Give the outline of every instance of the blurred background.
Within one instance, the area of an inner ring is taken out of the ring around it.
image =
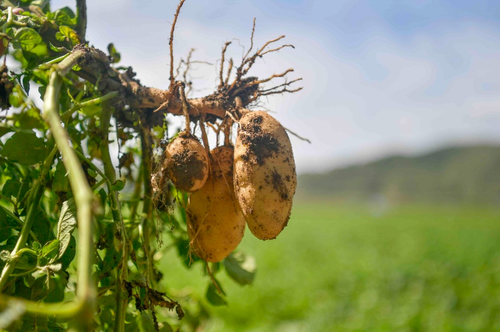
[[[188,0],[181,11],[174,39],[175,61],[185,58],[191,48],[196,48],[192,59],[211,63],[194,65],[190,73],[194,88],[192,97],[208,95],[216,88],[221,49],[225,41],[233,41],[228,53],[238,63],[249,46],[253,17],[257,18],[255,46],[285,33],[285,42],[296,46],[259,59],[250,75],[264,77],[294,68],[288,79],[303,77],[301,92],[263,99],[259,109],[268,109],[286,127],[311,140],[312,145],[291,135],[299,176],[299,184],[290,224],[276,240],[260,242],[247,233],[240,248],[257,259],[258,271],[253,286],[240,287],[223,275],[219,277],[227,294],[227,306],[207,307],[211,314],[202,331],[499,331],[500,323],[500,2],[484,0],[345,1],[307,0]],[[122,55],[121,65],[132,66],[143,84],[166,89],[168,85],[168,35],[178,1],[88,0],[88,41],[103,51],[111,41]],[[173,254],[162,257],[166,286],[202,299],[208,282],[199,269],[186,269]],[[52,8],[75,7],[74,0],[52,0]]]

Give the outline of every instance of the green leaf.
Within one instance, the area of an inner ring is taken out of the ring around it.
[[[124,178],[123,178],[115,181],[112,185],[112,190],[117,191],[122,191],[125,186],[126,182]]]
[[[47,294],[50,286],[51,285],[47,283],[47,279],[45,275],[38,278],[31,289],[31,300],[36,301],[43,299]]]
[[[68,25],[72,26],[76,25],[77,21],[76,17],[73,11],[68,7],[63,7],[63,8],[56,10],[54,14],[54,18],[57,24],[60,25]]]
[[[4,262],[10,262],[11,260],[11,255],[10,251],[6,250],[2,250],[1,252],[0,250],[0,260]]]
[[[62,273],[60,274],[54,274],[51,279],[51,280],[54,286],[49,288],[49,292],[47,296],[44,300],[44,302],[52,302],[52,303],[56,302],[60,302],[64,300],[65,287],[66,287],[68,281],[66,277]]]
[[[69,190],[69,183],[66,170],[62,161],[59,161],[56,167],[52,184],[52,190],[55,192],[68,192]]]
[[[155,330],[154,323],[152,318],[149,312],[144,311],[143,310],[138,318],[139,331],[144,332],[156,331]]]
[[[253,283],[256,274],[257,266],[255,260],[252,256],[247,255],[242,252],[233,252],[224,260],[224,264],[226,269],[227,274],[234,280],[241,285],[248,285]]]
[[[91,117],[100,114],[102,110],[102,106],[94,105],[90,105],[92,106],[86,106],[81,108],[79,111],[80,112],[85,115],[89,117]]]
[[[56,37],[57,39],[62,41],[66,39],[71,42],[72,46],[79,44],[80,42],[79,38],[77,34],[74,30],[67,26],[63,25],[62,24],[59,28],[60,35],[64,36],[63,37],[59,36],[58,38],[56,33]]]
[[[36,47],[36,46],[42,42],[42,38],[33,28],[24,27],[17,30],[14,37],[14,46],[18,45],[25,51],[30,51]]]
[[[163,321],[163,325],[160,329],[159,332],[171,332],[175,331],[173,329],[168,323],[164,322]]]
[[[34,241],[32,244],[31,248],[36,252],[38,253],[42,248],[42,245],[38,242]]]
[[[226,300],[222,297],[218,290],[213,283],[210,283],[207,289],[206,294],[206,298],[208,302],[215,306],[220,306],[227,305],[227,304]],[[220,289],[220,284],[219,287]]]
[[[37,237],[40,243],[46,243],[50,240],[54,238],[51,227],[50,223],[43,211],[39,208],[38,210],[34,218],[35,218],[33,225],[32,230],[35,234]]]
[[[5,183],[2,189],[2,194],[7,197],[9,198],[12,196],[17,197],[19,190],[21,187],[21,183],[18,181],[14,179],[10,179],[5,182]]]
[[[76,206],[73,198],[69,200],[64,202],[63,203],[61,210],[57,227],[57,238],[60,243],[58,257],[62,257],[66,250],[70,242],[71,238],[73,232],[76,227],[77,222],[76,217]]]
[[[89,176],[94,178],[97,177],[98,174],[93,169],[89,168],[87,169],[87,173]]]
[[[5,212],[1,206],[0,209],[0,243],[4,242],[6,240],[11,236],[12,232],[11,230],[12,228],[9,224],[7,220],[7,216]]]
[[[71,263],[73,261],[76,254],[76,241],[74,236],[71,236],[69,243],[65,252],[58,260],[59,263],[61,263],[61,270],[66,270]]]
[[[0,127],[0,137],[1,137],[10,132],[14,130],[13,129],[9,127]]]
[[[51,259],[56,258],[59,251],[60,245],[60,241],[57,239],[50,241],[43,246],[41,254],[43,258],[44,257],[50,260]]]
[[[41,116],[41,113],[39,109],[35,107],[30,107],[30,108],[23,111],[24,112],[18,113],[13,115],[13,119],[15,120],[17,126],[22,129],[38,129],[42,130],[45,128],[45,124]]]
[[[111,62],[113,63],[117,63],[120,62],[121,58],[121,56],[119,52],[116,49],[113,43],[109,43],[111,44],[108,44],[108,52],[111,58]]]
[[[0,152],[1,155],[14,162],[17,162],[23,165],[32,165],[43,161],[47,153],[47,150],[43,139],[36,136],[34,132],[17,132],[10,138],[6,142],[3,148]]]
[[[31,75],[24,75],[22,80],[21,83],[23,84],[21,84],[23,88],[27,95],[29,94],[30,89],[30,85]]]

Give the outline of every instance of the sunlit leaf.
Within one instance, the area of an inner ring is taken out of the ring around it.
[[[58,251],[59,253],[60,242],[58,239],[54,239],[43,246],[41,254],[43,258],[44,257],[48,259],[52,259],[56,257],[57,257]]]
[[[70,242],[71,238],[73,232],[76,227],[77,222],[76,215],[76,206],[73,198],[69,200],[64,202],[63,202],[57,226],[57,238],[60,242],[58,257],[62,257],[66,250]]]
[[[40,35],[33,29],[28,27],[24,27],[19,29],[18,29],[14,37],[14,43],[20,45],[21,48],[25,51],[29,51],[36,47],[36,46],[42,42],[42,39]]]

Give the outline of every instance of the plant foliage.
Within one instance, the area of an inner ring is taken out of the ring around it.
[[[233,65],[232,59],[226,80],[222,78],[217,92],[203,100],[191,100],[186,104],[183,87],[190,89],[190,84],[171,76],[171,86],[167,92],[141,86],[131,68],[119,67],[120,54],[112,43],[108,48],[109,55],[87,46],[85,38],[86,14],[85,1],[77,1],[77,15],[70,8],[52,9],[48,1],[36,0],[3,1],[0,5],[0,50],[20,64],[18,70],[9,70],[4,64],[0,70],[0,267],[0,329],[11,331],[65,331],[70,328],[82,331],[175,331],[201,331],[209,315],[209,306],[225,305],[228,301],[216,276],[225,271],[237,284],[246,285],[253,283],[256,271],[255,259],[236,251],[223,262],[210,265],[189,253],[189,241],[186,229],[186,195],[167,183],[161,183],[160,190],[149,182],[160,160],[154,152],[162,149],[175,134],[166,119],[165,113],[184,114],[187,106],[207,100],[229,107],[249,105],[261,96],[292,91],[286,89],[293,81],[268,89],[260,89],[259,85],[277,77],[283,78],[290,70],[265,80],[245,76],[256,58],[289,45],[266,51],[271,41],[253,55],[248,54],[234,74],[234,83],[228,81]],[[196,298],[162,283],[163,274],[176,271],[160,271],[157,267],[163,255],[177,255],[188,269],[203,271],[207,282],[206,299]],[[221,125],[214,107],[203,116],[192,117],[191,121],[206,121]],[[38,94],[45,104],[41,109],[28,96]],[[110,145],[118,148],[118,160],[111,160]]]

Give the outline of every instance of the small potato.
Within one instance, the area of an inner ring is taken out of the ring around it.
[[[234,166],[234,177],[235,193],[251,232],[258,238],[263,240],[276,238],[287,224],[290,216],[293,197],[295,193],[297,182],[296,170],[290,140],[283,126],[265,111],[254,111],[246,114],[240,119],[240,127],[235,145]]]
[[[219,262],[229,255],[238,245],[243,238],[245,227],[245,220],[235,197],[233,183],[233,164],[234,148],[230,146],[222,146],[211,151],[211,162],[212,172],[203,188],[191,194],[187,208],[188,226],[188,234],[190,238],[191,250],[199,257],[209,262]]]
[[[166,150],[166,155],[164,168],[166,172],[167,177],[171,179],[177,189],[187,192],[193,192],[203,187],[208,177],[209,171],[208,157],[205,149],[195,136],[183,132],[169,144]]]

